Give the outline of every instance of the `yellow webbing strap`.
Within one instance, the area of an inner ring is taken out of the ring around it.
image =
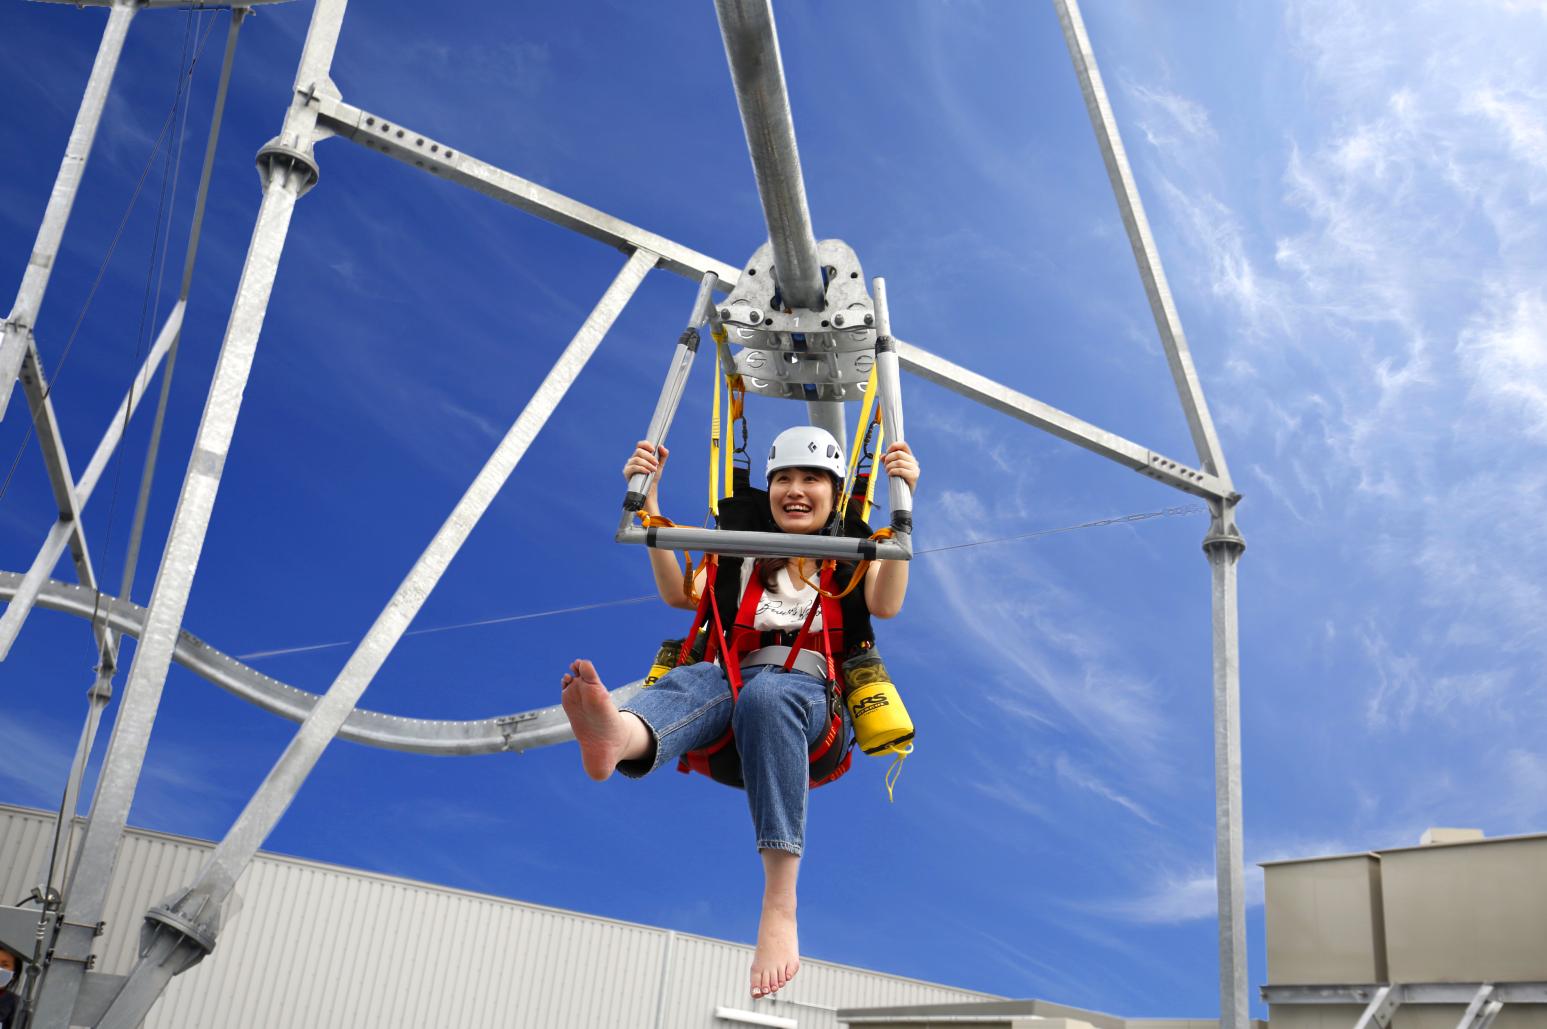
[[[716,367],[714,379],[714,397],[710,462],[710,511],[718,516],[717,503],[721,497],[718,479],[719,471],[719,449],[724,451],[724,497],[734,496],[734,458],[736,449],[732,441],[732,426],[739,422],[744,425],[744,405],[745,387],[741,376],[735,372],[735,362],[728,345],[728,336],[723,328],[716,330],[711,325],[710,334],[716,345]],[[724,433],[722,438],[720,412],[720,391],[722,378],[725,386],[728,407],[723,425]]]
[[[745,425],[744,404],[745,388],[739,375],[733,373],[727,367],[725,377],[728,407],[725,423],[724,457],[724,496],[728,498],[734,496],[734,460],[736,449],[732,439],[733,435],[732,426],[738,422]]]
[[[709,510],[713,515],[718,516],[719,484],[721,440],[721,355],[717,348],[715,372],[712,385],[713,392],[709,457]]]
[[[847,470],[837,508],[837,518],[841,524],[846,515],[859,463],[863,454],[865,437],[872,417],[872,410],[875,405],[878,376],[876,367],[873,363],[865,390],[865,396],[850,452]],[[874,413],[879,417],[879,409]]]
[[[877,472],[876,463],[873,459],[870,473],[867,480],[866,494],[860,518],[868,524],[873,503],[877,480]],[[878,409],[876,413],[876,429],[875,454],[884,453],[884,444],[885,428]]]

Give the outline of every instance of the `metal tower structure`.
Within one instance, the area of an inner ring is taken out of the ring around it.
[[[409,720],[356,708],[359,699],[457,552],[647,273],[663,269],[700,283],[692,321],[714,316],[713,293],[743,290],[743,271],[463,153],[431,136],[346,102],[329,75],[348,0],[316,0],[282,128],[258,153],[262,201],[149,604],[142,608],[98,591],[79,514],[157,366],[175,348],[197,248],[198,216],[192,228],[180,299],[83,476],[73,479],[46,389],[32,329],[131,17],[142,7],[189,7],[189,0],[65,0],[111,9],[106,31],[16,304],[0,338],[0,413],[18,377],[27,396],[60,512],[27,574],[1,573],[0,658],[36,605],[98,619],[100,669],[66,798],[70,814],[113,675],[119,635],[139,638],[82,840],[59,902],[44,911],[0,907],[0,940],[25,953],[39,940],[47,961],[31,1024],[39,1029],[137,1026],[170,980],[214,949],[230,890],[333,737],[404,751],[461,754],[524,750],[572,738],[557,706],[472,721]],[[294,207],[319,181],[315,144],[331,137],[344,139],[617,248],[627,260],[324,695],[306,693],[264,675],[182,631],[185,610]],[[1240,767],[1237,563],[1245,544],[1235,525],[1235,493],[1076,1],[1053,0],[1193,441],[1198,466],[1174,460],[890,335],[883,282],[876,282],[874,349],[899,368],[1207,502],[1212,521],[1202,544],[1211,568],[1221,1027],[1248,1029]],[[300,724],[293,739],[192,883],[147,913],[140,960],[126,978],[88,971],[111,873],[170,665],[174,660],[223,688]],[[769,0],[716,0],[717,12],[770,237],[748,267],[771,255],[786,307],[820,308],[825,257],[812,232]],[[202,211],[236,35],[248,3],[235,5],[198,205]],[[842,397],[818,395],[808,401],[811,420],[843,435]],[[901,438],[901,403],[895,375],[883,371],[879,386],[896,438]],[[626,514],[619,538],[662,546],[705,545],[698,529],[678,538],[639,539]],[[664,435],[672,384],[691,357],[678,352],[652,430]],[[66,545],[72,550],[79,586],[48,580]],[[912,501],[892,483],[893,526]],[[890,544],[890,556],[907,557],[905,539]],[[638,683],[614,691],[620,703]],[[857,542],[833,540],[834,553]]]

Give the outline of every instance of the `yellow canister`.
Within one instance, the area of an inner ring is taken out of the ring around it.
[[[682,645],[685,640],[679,639],[663,641],[655,657],[651,667],[642,685],[648,687],[654,684],[663,676],[677,666]]]
[[[851,717],[857,744],[866,755],[891,752],[912,740],[914,735],[913,723],[879,656],[871,649],[844,662],[843,672],[847,689],[845,698]]]

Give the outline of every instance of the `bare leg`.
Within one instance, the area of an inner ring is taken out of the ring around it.
[[[563,678],[562,706],[580,746],[583,766],[588,776],[600,782],[611,775],[619,761],[642,757],[650,751],[651,736],[643,721],[636,716],[617,709],[589,660],[575,660]]]
[[[755,998],[771,995],[790,981],[800,969],[796,919],[796,887],[800,857],[787,851],[769,848],[760,850],[765,876],[765,888],[756,949],[751,970],[751,994]]]

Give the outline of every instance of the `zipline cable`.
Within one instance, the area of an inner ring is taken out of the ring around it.
[[[1209,513],[1203,505],[1183,505],[1155,510],[1099,519],[1066,526],[1037,530],[1026,533],[915,550],[915,557],[996,544],[1023,541],[1086,529],[1134,523],[1165,517],[1186,516]],[[654,593],[633,597],[542,611],[495,617],[462,623],[443,625],[408,631],[403,636],[426,635],[477,627],[536,619],[561,614],[576,613],[610,607],[639,604],[657,599]],[[237,660],[245,661],[319,651],[355,645],[359,641],[340,641],[257,651],[236,655]]]

